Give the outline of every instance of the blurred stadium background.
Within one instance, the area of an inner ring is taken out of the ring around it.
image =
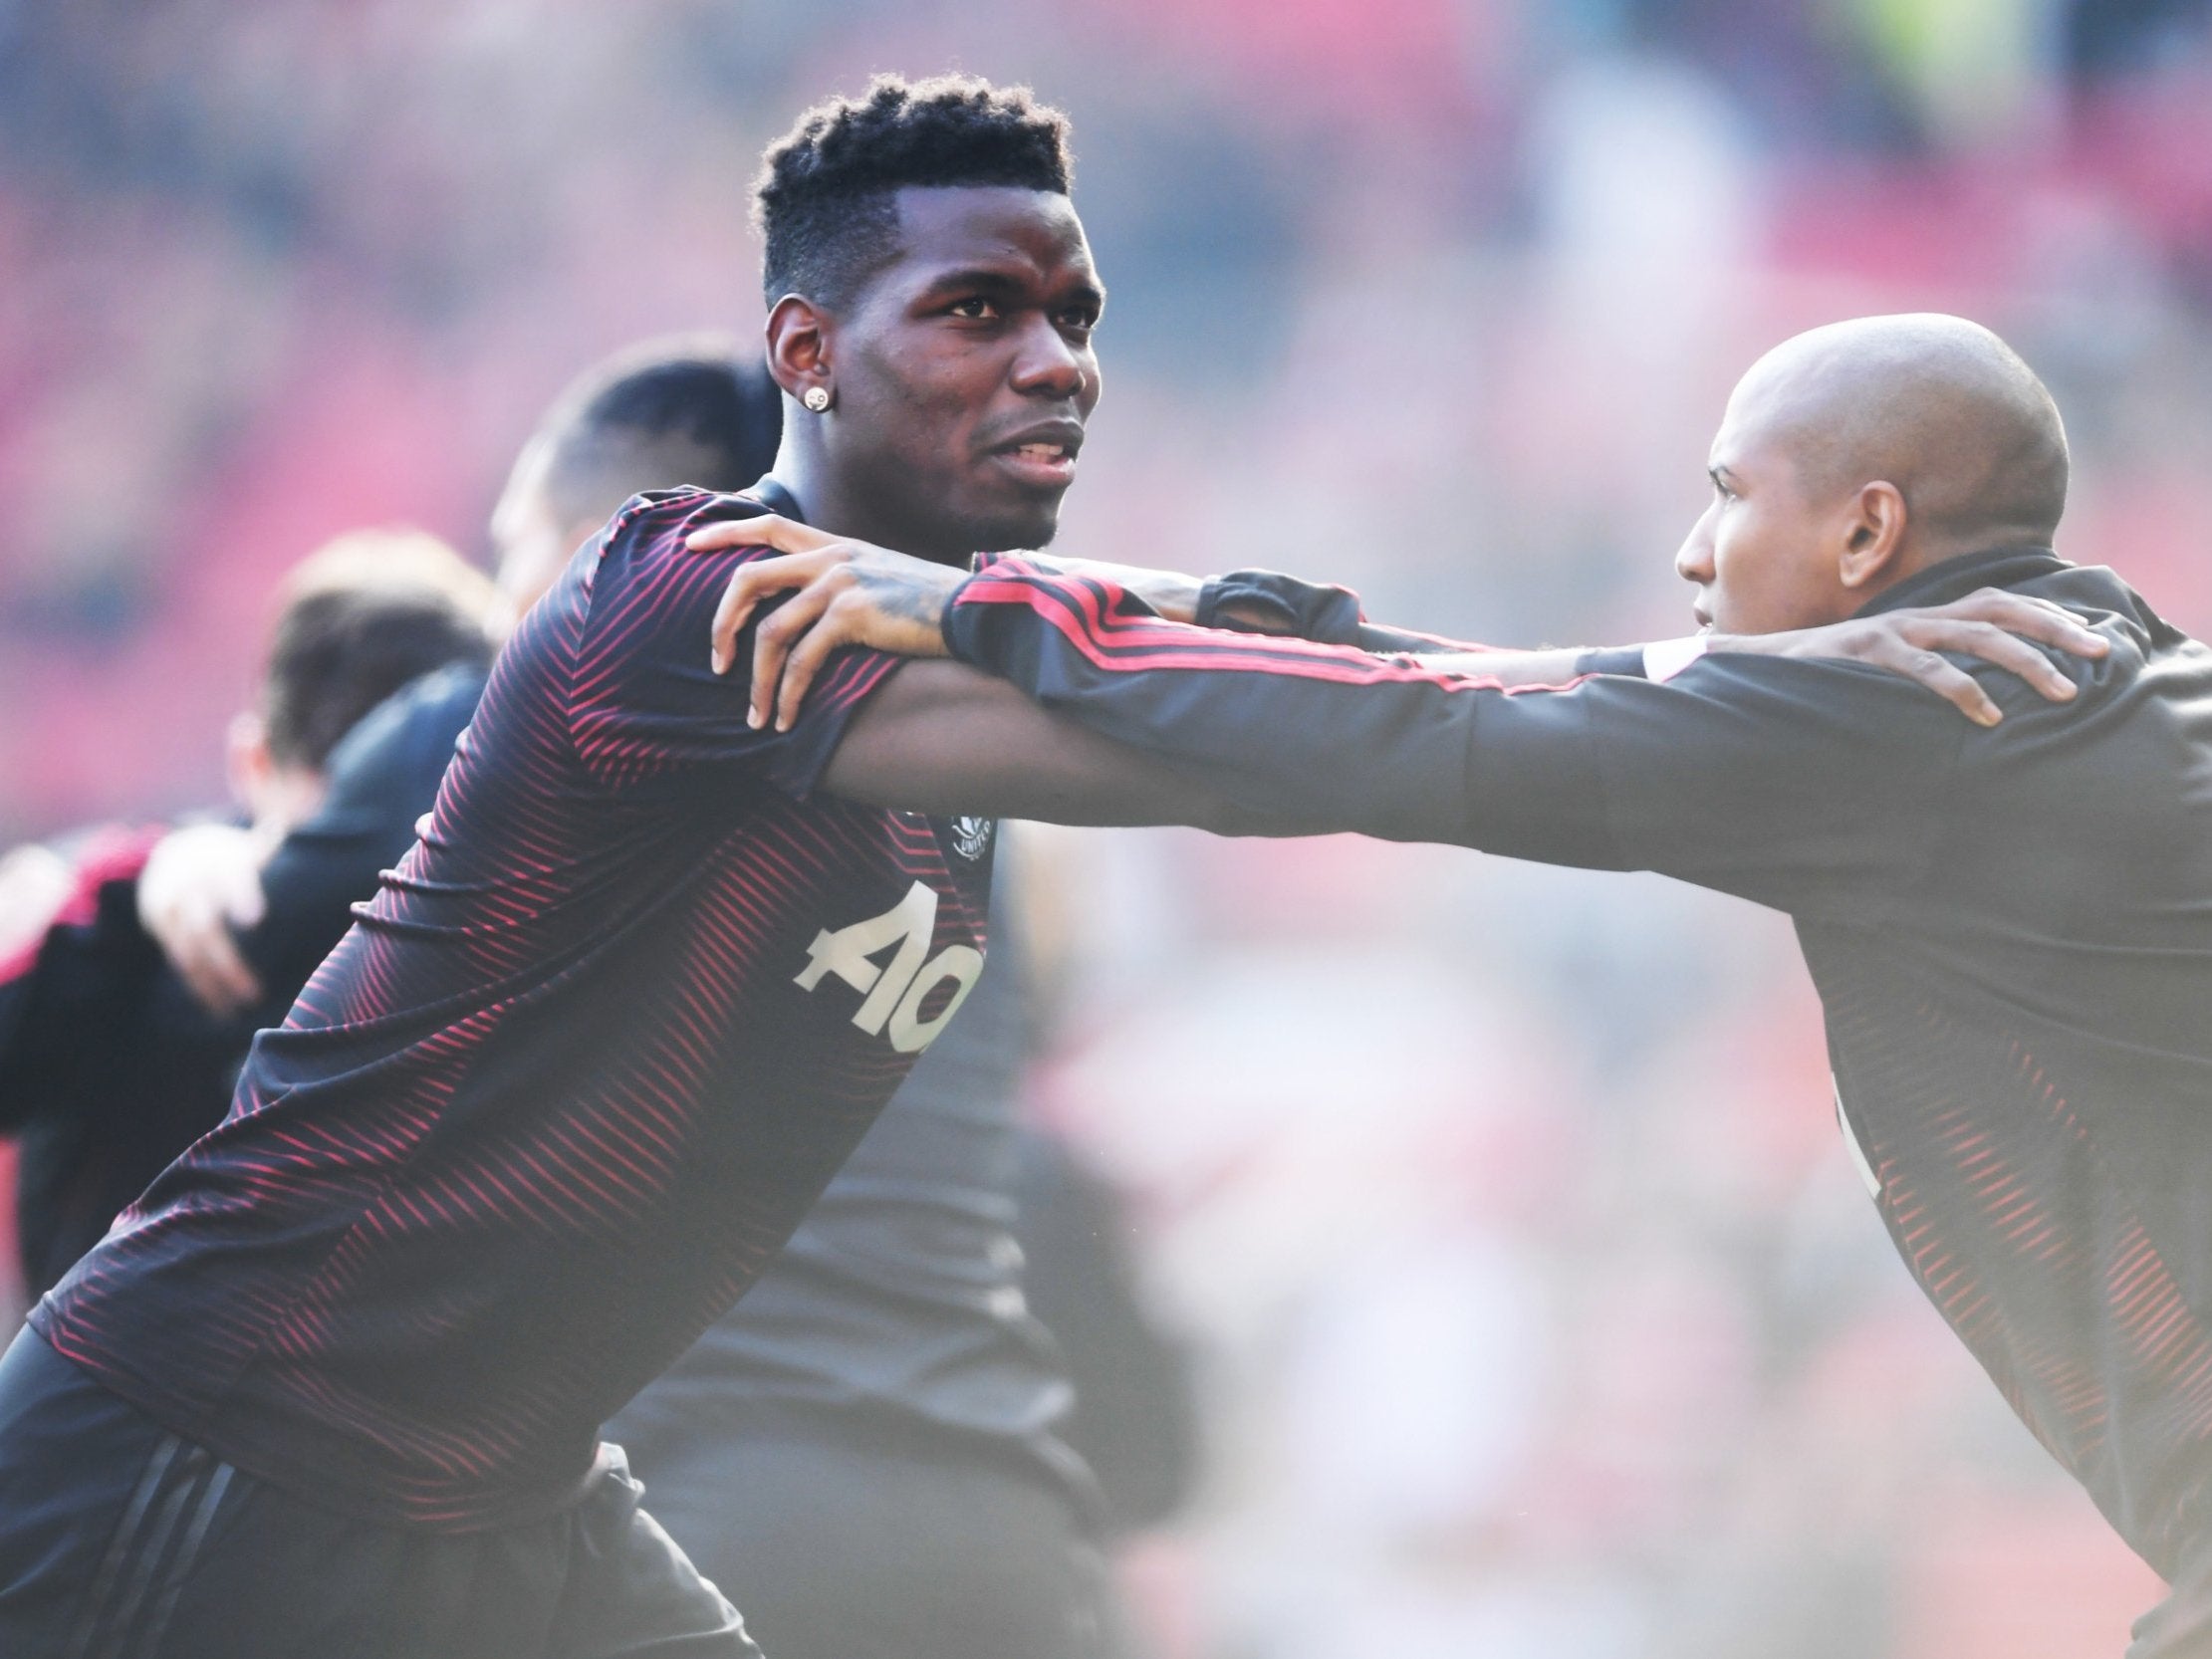
[[[216,801],[222,719],[244,696],[277,573],[335,531],[415,523],[473,548],[509,458],[548,397],[584,362],[642,334],[760,321],[747,191],[758,150],[803,105],[880,69],[1026,80],[1076,118],[1080,203],[1114,299],[1101,339],[1108,384],[1061,545],[1077,553],[1215,569],[1267,563],[1359,585],[1375,613],[1500,642],[1624,640],[1687,630],[1670,553],[1702,501],[1705,444],[1734,375],[1777,338],[1835,317],[1909,308],[1963,311],[2007,334],[2054,385],[2075,436],[2077,488],[2061,552],[2116,566],[2192,632],[2212,627],[2212,25],[2202,0],[361,0],[310,7],[259,0],[0,2],[0,842]],[[1780,919],[1643,878],[1585,876],[1346,839],[1257,846],[1156,832],[1064,836],[1058,927],[1073,952],[1035,1101],[1133,1193],[1149,1293],[1198,1347],[1211,1447],[1194,1510],[1128,1561],[1160,1659],[2030,1659],[2116,1651],[2156,1586],[2019,1428],[1908,1283],[1836,1141],[1815,1004]]]

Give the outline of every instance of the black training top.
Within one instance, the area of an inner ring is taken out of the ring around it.
[[[1024,1299],[1024,1255],[1016,1240],[1017,1084],[1026,1050],[1018,982],[1008,973],[1001,944],[951,1027],[924,1055],[780,1254],[737,1304],[608,1425],[607,1436],[617,1444],[691,1437],[699,1426],[734,1421],[732,1407],[765,1401],[896,1419],[911,1428],[948,1431],[947,1445],[986,1440],[1023,1456],[1090,1513],[1098,1503],[1093,1478],[1059,1435],[1073,1395],[1061,1353]],[[1002,908],[993,919],[1002,940],[1007,926]]]
[[[1025,1305],[1023,1256],[1015,1241],[1016,1083],[1026,1047],[1018,988],[996,948],[958,1018],[926,1052],[790,1240],[740,1302],[605,1428],[616,1444],[676,1416],[712,1425],[737,1401],[771,1401],[889,1414],[969,1440],[979,1436],[1027,1455],[1087,1508],[1097,1503],[1093,1479],[1056,1432],[1069,1411],[1070,1382],[1058,1348]],[[244,943],[269,984],[300,962],[285,1004],[343,930],[347,896],[373,892],[379,870],[404,853],[481,692],[483,675],[448,669],[414,683],[369,716],[333,755],[326,807],[282,844],[267,873],[268,917]],[[220,1105],[202,1112],[99,1218],[81,1253],[160,1167],[222,1114]],[[315,949],[315,921],[335,908],[341,921]],[[797,518],[797,504],[769,483],[777,511]],[[974,820],[962,827],[972,845],[992,828]]]
[[[757,553],[692,554],[685,533],[753,505],[688,489],[637,498],[580,556],[504,650],[420,839],[307,987],[283,1028],[256,1039],[230,1117],[169,1169],[32,1316],[49,1341],[158,1420],[262,1478],[362,1514],[462,1530],[545,1514],[578,1492],[593,1467],[598,1425],[723,1312],[769,1261],[980,972],[989,841],[940,822],[810,796],[851,715],[895,664],[870,652],[838,655],[790,734],[748,728],[743,673],[717,679],[706,664],[708,619],[733,568]]]
[[[1890,591],[1871,609],[1943,601],[1988,584],[2063,603],[2112,642],[2103,661],[2075,662],[2080,699],[2058,706],[1988,665],[1966,663],[2006,711],[1987,731],[1909,681],[1851,663],[1709,654],[1667,681],[1598,675],[1562,688],[1517,691],[1344,648],[1211,632],[1163,623],[1118,590],[1001,564],[967,582],[945,613],[953,651],[1101,730],[1187,762],[1278,823],[1441,841],[1591,868],[1658,870],[1789,912],[1823,1001],[1843,1119],[1886,1223],[1915,1276],[2019,1412],[2145,1559],[2170,1576],[2185,1541],[2205,1536],[2212,1434],[2212,654],[2168,625],[2108,570],[2075,567],[2038,548],[1952,560]]]

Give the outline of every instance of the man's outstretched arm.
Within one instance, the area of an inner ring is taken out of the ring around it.
[[[1800,914],[1867,914],[1927,852],[1937,798],[1976,729],[1904,679],[1855,665],[1714,657],[1668,682],[1598,675],[1547,690],[1508,690],[1493,681],[1307,641],[1254,637],[1165,622],[1109,583],[1080,581],[1006,562],[964,584],[945,612],[944,635],[954,653],[1103,736],[1142,747],[1219,800],[1202,814],[1170,789],[1133,810],[1114,811],[1116,789],[1095,769],[1104,752],[1069,751],[1058,790],[1026,805],[961,797],[989,766],[1009,785],[1052,762],[1045,728],[1010,720],[988,736],[993,755],[973,756],[964,723],[917,704],[912,726],[885,725],[884,751],[834,782],[873,802],[1065,817],[1068,802],[1081,802],[1080,822],[1151,822],[1162,816],[1224,829],[1286,833],[1342,831],[1460,844],[1507,855],[1598,868],[1651,868]],[[940,748],[904,756],[905,775],[879,772],[906,741],[925,742],[932,719],[947,732]]]
[[[2018,676],[2051,701],[2072,700],[2076,686],[2037,646],[2037,642],[2089,656],[2102,655],[2106,643],[2071,613],[2051,601],[1988,588],[1944,604],[1784,633],[1739,636],[1712,631],[1626,648],[1504,647],[1369,621],[1352,591],[1259,569],[1204,579],[1088,561],[1025,558],[1049,572],[1106,581],[1132,592],[1167,620],[1352,646],[1371,653],[1405,655],[1512,687],[1539,687],[1598,672],[1664,680],[1703,654],[1857,660],[1916,681],[1943,696],[1978,724],[1995,725],[2002,716],[1997,704],[1973,677],[1938,654],[1946,651],[1981,658]]]
[[[742,618],[757,601],[796,586],[804,602],[757,625],[762,657],[787,656],[801,679],[835,645],[857,641],[916,655],[955,651],[1099,731],[1146,747],[1227,799],[1236,827],[1447,840],[1526,857],[1605,867],[1649,867],[1804,913],[1841,898],[1862,905],[1870,879],[1919,854],[1931,790],[1950,770],[1975,728],[1904,678],[1858,664],[1710,656],[1670,682],[1601,674],[1551,691],[1510,692],[1489,678],[1333,647],[1176,626],[1113,586],[1001,564],[975,580],[889,556],[845,565],[820,551],[755,566],[725,596],[724,617]]]
[[[1120,589],[1169,620],[1221,621],[1247,631],[1387,650],[1506,688],[1545,687],[1597,672],[1664,678],[1703,654],[1856,661],[1925,686],[1980,725],[1994,725],[2003,716],[1990,691],[1942,653],[1978,658],[2017,676],[2049,701],[2071,701],[2077,688],[2038,644],[2089,657],[2104,655],[2108,643],[2061,605],[1990,588],[1942,605],[1893,611],[1819,628],[1761,635],[1714,634],[1625,649],[1503,649],[1375,628],[1363,622],[1351,591],[1258,571],[1210,581],[1116,565],[1049,560],[1033,562],[1040,574],[1072,577]],[[751,659],[753,725],[790,729],[807,688],[838,643],[865,643],[909,655],[942,655],[939,613],[964,575],[771,515],[708,526],[688,538],[695,552],[760,547],[784,555],[752,563],[733,576],[711,625],[711,661],[718,675],[730,667],[740,630],[764,600],[791,592],[777,614],[761,622]]]
[[[1050,713],[1013,685],[956,662],[924,661],[905,664],[855,713],[820,779],[819,788],[848,800],[944,816],[968,814],[1100,827],[1182,825],[1226,834],[1296,835],[1342,829],[1331,812],[1311,818],[1250,810],[1203,776],[1095,732],[1077,720]]]

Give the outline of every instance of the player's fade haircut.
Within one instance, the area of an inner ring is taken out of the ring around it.
[[[344,735],[378,704],[421,675],[458,662],[486,667],[495,651],[504,604],[492,583],[438,538],[414,531],[362,531],[340,537],[295,567],[283,584],[260,694],[269,753],[280,764],[319,771]]]
[[[769,305],[793,293],[834,310],[848,303],[896,250],[895,190],[906,187],[1010,186],[1067,194],[1073,181],[1068,119],[1062,112],[1036,101],[1027,87],[998,88],[976,77],[948,76],[910,83],[894,76],[877,76],[861,100],[832,99],[805,112],[790,132],[768,149],[755,189],[754,220],[764,242],[764,292]]]
[[[589,369],[557,398],[534,439],[546,448],[543,493],[556,522],[564,527],[604,519],[614,506],[641,490],[690,484],[717,491],[738,491],[756,482],[772,466],[781,436],[781,398],[756,342],[750,348],[731,336],[708,334],[663,338],[632,346]]]

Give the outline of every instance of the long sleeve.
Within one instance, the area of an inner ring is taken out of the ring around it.
[[[1046,706],[1207,776],[1251,813],[1302,831],[1353,830],[1389,838],[1445,841],[1526,858],[1598,868],[1651,868],[1802,914],[1856,901],[1925,857],[1923,809],[1973,732],[1944,703],[1902,680],[1850,664],[1708,657],[1664,684],[1627,677],[1582,677],[1555,687],[1519,687],[1315,642],[1219,632],[1164,622],[1113,585],[1041,574],[1009,560],[963,584],[944,614],[952,654],[1015,683]]]

